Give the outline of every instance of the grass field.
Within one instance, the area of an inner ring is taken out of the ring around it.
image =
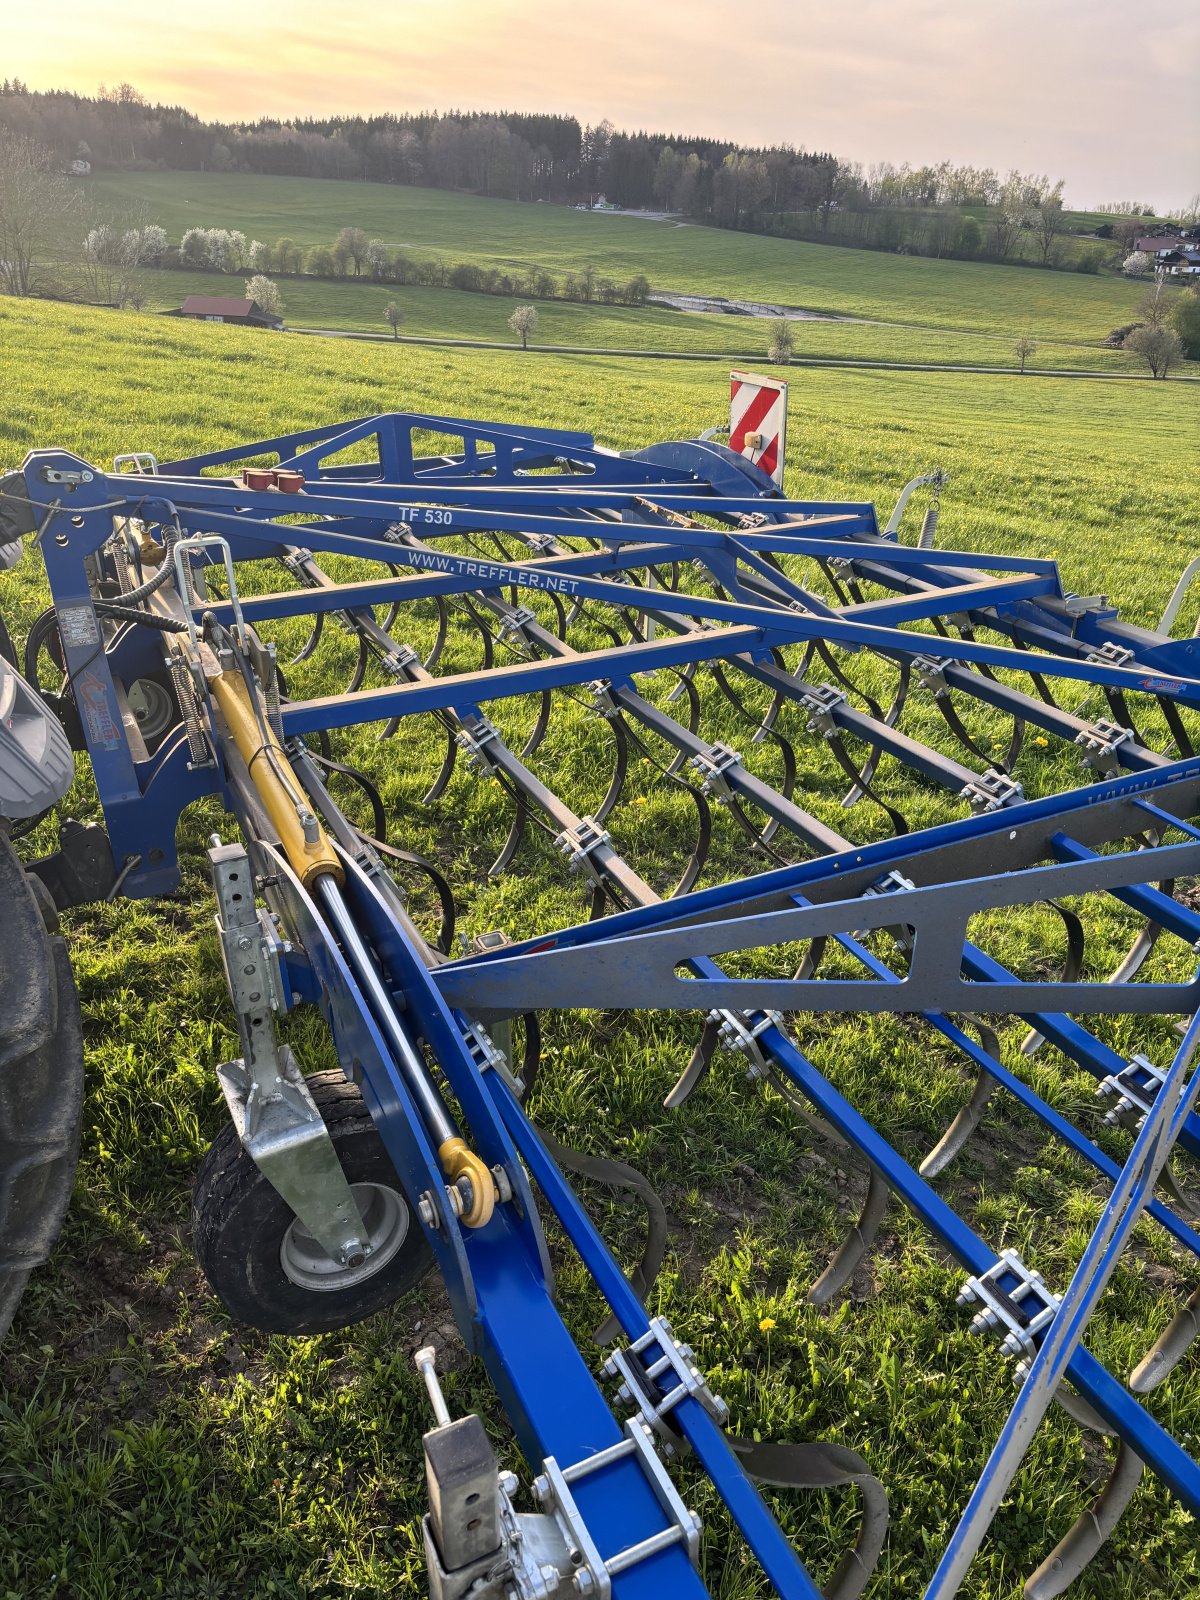
[[[549,206],[502,201],[399,186],[217,174],[148,173],[105,175],[87,181],[87,191],[99,205],[119,210],[135,209],[166,228],[175,241],[188,226],[230,226],[270,242],[286,234],[305,246],[331,241],[341,226],[356,225],[398,247],[510,269],[536,262],[559,274],[593,262],[600,274],[621,281],[643,272],[657,288],[762,300],[896,322],[1015,336],[1027,331],[1046,338],[1097,341],[1116,325],[1127,323],[1143,289],[1119,279],[882,254]]]
[[[286,322],[295,325],[389,334],[381,312],[393,300],[405,313],[401,337],[481,340],[516,344],[506,321],[520,300],[453,290],[291,278],[280,280]],[[762,362],[766,355],[770,323],[759,318],[682,312],[650,306],[636,308],[547,301],[538,303],[539,320],[533,346],[562,345],[585,348],[723,355]],[[1004,337],[860,322],[802,321],[793,324],[796,357],[979,365],[1014,366],[1013,341]],[[1046,339],[1028,361],[1028,369],[1082,369],[1144,374],[1146,363],[1132,354]],[[152,275],[149,309],[176,308],[187,294],[240,295],[245,275],[162,271]],[[1199,371],[1196,363],[1185,363],[1181,372]]]
[[[410,1352],[450,1322],[444,1298],[432,1290],[345,1334],[287,1342],[232,1326],[197,1275],[187,1236],[191,1172],[224,1118],[212,1067],[235,1052],[200,853],[221,812],[207,805],[184,822],[185,887],[164,901],[87,908],[66,918],[87,1022],[89,1087],[80,1178],[66,1236],[50,1267],[38,1274],[0,1361],[0,1598],[89,1600],[380,1599],[421,1594],[419,1437],[427,1422]],[[695,1043],[696,1019],[595,1014],[569,1026],[552,1021],[532,1115],[559,1138],[633,1162],[656,1179],[671,1218],[671,1255],[651,1303],[686,1332],[744,1434],[837,1440],[865,1454],[891,1491],[894,1527],[871,1597],[892,1600],[919,1592],[1013,1399],[1011,1371],[952,1304],[961,1277],[915,1223],[894,1207],[876,1257],[832,1311],[808,1306],[803,1293],[836,1245],[863,1182],[726,1058],[677,1115],[660,1104]],[[247,336],[243,330],[0,300],[1,462],[17,462],[29,446],[61,445],[101,462],[118,450],[191,451],[341,417],[399,408],[584,428],[616,448],[694,434],[724,407],[723,375],[703,366],[363,345]],[[1071,588],[1110,593],[1133,620],[1155,621],[1200,526],[1196,406],[1190,388],[811,369],[791,388],[789,490],[890,501],[900,482],[935,461],[951,471],[939,542],[1059,556]],[[452,868],[466,932],[577,921],[583,902],[553,852],[528,848],[503,884],[484,878],[510,818],[493,791],[461,772],[436,807],[419,800],[440,753],[417,732],[381,750],[368,730],[335,747],[382,773],[396,841],[437,852]],[[942,1187],[993,1246],[1012,1245],[1062,1287],[1101,1205],[1089,1174],[1005,1101]],[[909,1157],[926,1150],[968,1093],[958,1065],[919,1024],[832,1017],[795,1024],[812,1059]],[[1110,1453],[1055,1412],[1043,1427],[963,1592],[971,1600],[1007,1600],[1103,1479]],[[1197,1526],[1158,1484],[1146,1481],[1077,1600],[1191,1600],[1200,1590]],[[1088,1335],[1092,1352],[1123,1373],[1194,1283],[1157,1231],[1144,1226]],[[783,1526],[820,1580],[853,1528],[852,1497],[774,1493]],[[586,811],[603,789],[603,731],[566,705],[543,755],[561,792]],[[645,775],[610,827],[639,867],[677,830],[676,803]],[[1041,1092],[1119,1157],[1129,1141],[1100,1128],[1091,1083],[1046,1049],[1025,1069]],[[707,1498],[704,1575],[720,1600],[759,1600],[763,1590]],[[480,1409],[509,1463],[518,1464],[482,1371],[446,1336],[450,1407]],[[1200,1388],[1194,1355],[1148,1402],[1180,1439],[1200,1437]],[[45,601],[35,556],[0,580],[0,600],[20,633]],[[799,799],[837,826],[873,834],[878,821],[837,808],[840,785],[806,765]],[[556,1240],[563,1312],[585,1346],[598,1309]],[[624,1261],[639,1249],[637,1218],[585,1185],[587,1202]],[[958,806],[895,771],[885,776],[916,825],[957,814]],[[1170,1030],[1159,1020],[1106,1028],[1117,1049],[1163,1052]],[[1031,793],[1065,775],[1059,760],[1030,747],[1021,775]],[[709,880],[747,868],[739,835],[720,831]],[[311,1023],[293,1033],[308,1069],[334,1064]],[[95,816],[95,794],[81,775],[69,809]],[[768,757],[729,730],[764,776]],[[1022,1029],[1008,1029],[1005,1060],[1014,1063]]]

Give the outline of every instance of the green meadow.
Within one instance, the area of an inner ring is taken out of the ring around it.
[[[523,1470],[484,1372],[453,1339],[446,1299],[435,1283],[348,1333],[290,1341],[233,1325],[198,1275],[188,1238],[191,1174],[226,1116],[212,1069],[238,1051],[215,942],[203,851],[214,828],[232,838],[233,821],[206,803],[183,820],[183,888],[163,900],[88,907],[65,917],[86,1016],[89,1082],[79,1183],[63,1243],[34,1283],[0,1358],[0,1598],[81,1600],[371,1600],[422,1595],[420,1434],[429,1423],[411,1351],[442,1335],[449,1405],[483,1415],[506,1465]],[[953,1303],[963,1275],[897,1204],[848,1294],[824,1310],[805,1301],[866,1191],[860,1163],[818,1140],[777,1095],[746,1082],[743,1062],[724,1056],[679,1113],[661,1106],[699,1036],[695,1016],[594,1013],[546,1020],[546,1055],[529,1113],[565,1142],[631,1162],[653,1177],[668,1210],[671,1251],[650,1303],[686,1335],[744,1435],[837,1441],[865,1454],[891,1494],[892,1534],[868,1596],[888,1600],[920,1593],[1013,1401],[1012,1370]],[[128,314],[0,299],[0,465],[17,464],[30,447],[63,446],[98,464],[135,448],[168,457],[344,418],[398,409],[585,429],[615,449],[697,434],[726,411],[725,373],[707,364],[311,340]],[[885,513],[903,481],[934,464],[949,470],[939,543],[1059,558],[1068,588],[1110,594],[1132,620],[1155,623],[1200,528],[1200,435],[1192,386],[806,368],[791,383],[786,488],[798,495],[875,499]],[[370,728],[335,736],[334,753],[379,775],[395,843],[436,855],[450,871],[464,932],[541,930],[586,916],[586,902],[555,851],[530,839],[504,880],[486,877],[512,818],[505,797],[461,767],[439,802],[421,802],[442,747],[419,722],[383,746]],[[1093,1174],[999,1095],[979,1136],[937,1185],[994,1247],[1013,1245],[1061,1290],[1104,1204]],[[971,1092],[958,1058],[916,1018],[794,1017],[793,1034],[816,1065],[915,1162]],[[1041,1429],[962,1592],[970,1600],[1018,1600],[1023,1579],[1095,1495],[1114,1453],[1054,1410]],[[1073,1600],[1188,1600],[1200,1592],[1197,1525],[1158,1482],[1146,1477],[1110,1544],[1071,1592]],[[528,255],[574,260],[580,224],[613,250],[677,252],[650,275],[699,287],[708,265],[752,247],[765,263],[753,293],[852,254],[605,218],[561,218],[548,213]],[[254,232],[324,235],[346,221],[401,239],[432,231],[437,213],[467,231],[468,202],[406,190],[331,189],[261,180]],[[1158,1228],[1144,1223],[1087,1335],[1091,1352],[1123,1375],[1196,1283]],[[609,828],[633,864],[658,882],[691,835],[687,803],[638,763]],[[579,811],[593,810],[612,770],[605,725],[563,697],[537,767]],[[820,1583],[855,1534],[855,1494],[767,1492],[784,1528]],[[1022,1062],[1020,1025],[1003,1029],[1004,1060],[1119,1160],[1129,1137],[1103,1127],[1090,1081],[1049,1048]],[[703,1575],[719,1600],[759,1600],[767,1592],[712,1498],[683,1465],[684,1497],[704,1515]],[[157,220],[250,226],[221,200],[249,181],[135,178]],[[800,803],[858,839],[882,834],[880,814],[839,807],[844,781],[796,721]],[[956,305],[918,288],[926,262],[895,260],[897,306],[998,319],[989,269],[942,266]],[[1149,1409],[1185,1441],[1200,1438],[1200,1385],[1193,1355],[1148,1400]],[[551,1229],[563,1314],[585,1350],[601,1311],[561,1237]],[[1121,284],[994,269],[999,278],[1071,291],[1081,324],[1111,322]],[[641,1251],[640,1216],[603,1190],[580,1184],[589,1209],[624,1264]],[[36,554],[0,579],[0,603],[19,637],[47,600]],[[879,780],[918,826],[961,814],[961,803],[892,767]],[[1029,793],[1077,780],[1077,753],[1027,743],[1018,772]],[[706,682],[703,724],[776,782],[771,748],[753,745]],[[1121,1054],[1170,1051],[1170,1022],[1154,1017],[1097,1024]],[[720,812],[706,883],[758,868],[728,815]],[[1044,950],[1001,927],[995,951],[1028,973],[1058,938],[1049,915],[1033,924]],[[335,1065],[320,1027],[297,1015],[288,1032],[307,1070]],[[1119,960],[1126,925],[1112,913],[1088,956],[1100,971]],[[352,655],[335,641],[335,660],[298,681],[303,693],[337,690]],[[512,251],[515,208],[479,201],[498,221],[479,249]],[[446,662],[478,666],[478,641],[467,627],[453,633]],[[96,818],[96,798],[83,764],[67,811]],[[494,715],[515,730],[529,709],[504,703]],[[984,717],[971,723],[978,738],[1008,738]],[[1180,957],[1161,952],[1150,971],[1177,971]],[[434,623],[420,614],[410,620],[418,644]],[[45,824],[30,847],[53,846]]]
[[[559,275],[592,263],[600,274],[621,282],[643,272],[657,289],[769,301],[852,316],[944,329],[1094,342],[1130,319],[1144,288],[1116,278],[875,253],[532,203],[525,204],[401,186],[241,175],[181,173],[121,173],[88,179],[85,189],[101,209],[137,214],[164,227],[176,242],[187,227],[228,227],[269,243],[287,235],[305,247],[332,241],[340,227],[352,225],[417,255],[432,255],[510,270],[538,264]]]

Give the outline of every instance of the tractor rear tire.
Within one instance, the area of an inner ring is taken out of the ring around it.
[[[7,1333],[31,1272],[45,1261],[60,1231],[73,1190],[78,1157],[84,1083],[82,1028],[77,994],[63,938],[50,930],[33,887],[0,824],[0,1340]]]
[[[314,1073],[306,1081],[364,1217],[374,1254],[354,1269],[337,1267],[301,1225],[290,1207],[246,1153],[231,1122],[223,1128],[198,1167],[193,1194],[193,1243],[199,1266],[232,1318],[266,1332],[299,1335],[323,1333],[347,1327],[383,1309],[409,1291],[433,1265],[434,1257],[401,1189],[396,1172],[357,1088],[336,1070]]]

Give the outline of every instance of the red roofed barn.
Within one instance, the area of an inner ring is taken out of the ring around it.
[[[189,295],[178,310],[168,314],[201,320],[279,329],[283,328],[283,319],[277,315],[263,311],[254,300],[242,298],[228,298],[199,295]]]

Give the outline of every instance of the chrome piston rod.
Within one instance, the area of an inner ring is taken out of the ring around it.
[[[458,1132],[422,1059],[400,1024],[373,957],[359,934],[341,891],[331,874],[324,874],[316,880],[314,887],[338,937],[355,978],[363,992],[415,1100],[434,1143],[439,1149]]]

